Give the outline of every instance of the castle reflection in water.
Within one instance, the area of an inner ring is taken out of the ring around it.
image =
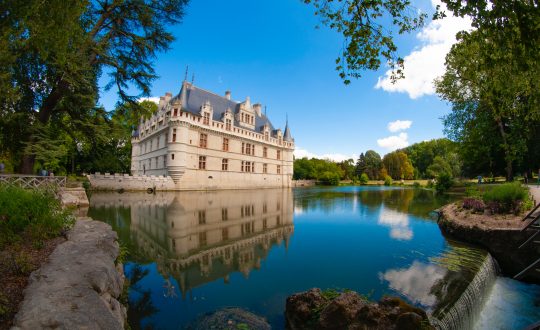
[[[267,256],[272,246],[284,243],[286,248],[294,230],[293,219],[293,199],[291,190],[260,189],[254,190],[199,192],[160,192],[155,194],[133,193],[104,193],[94,194],[90,200],[93,211],[90,215],[97,219],[108,218],[107,213],[112,212],[123,213],[116,216],[117,222],[111,224],[119,234],[122,242],[128,241],[137,251],[139,258],[156,261],[159,272],[166,278],[172,276],[178,281],[183,298],[191,289],[221,278],[227,283],[232,272],[241,271],[247,278],[251,270],[260,268],[261,263]]]

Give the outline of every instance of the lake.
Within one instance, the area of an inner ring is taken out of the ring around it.
[[[497,276],[496,264],[485,251],[445,239],[430,212],[452,201],[449,197],[436,196],[431,190],[394,187],[373,187],[345,186],[302,188],[290,190],[273,189],[201,192],[115,193],[98,192],[91,194],[89,216],[108,223],[118,232],[122,244],[129,252],[125,266],[126,276],[131,280],[129,317],[131,324],[162,329],[178,329],[187,326],[199,316],[225,307],[236,306],[266,318],[274,329],[284,328],[284,310],[287,296],[313,287],[354,290],[374,300],[386,295],[398,296],[430,312],[434,323],[442,328],[519,329],[540,319],[540,286],[526,284]]]

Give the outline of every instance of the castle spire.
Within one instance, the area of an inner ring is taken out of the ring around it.
[[[284,140],[290,142],[294,141],[293,140],[288,124],[288,113],[286,116],[286,124],[284,134]]]

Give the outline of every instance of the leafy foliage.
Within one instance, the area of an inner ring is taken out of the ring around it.
[[[47,130],[54,129],[76,141],[76,134],[85,134],[96,106],[98,90],[98,80],[103,73],[107,73],[110,79],[106,89],[116,87],[122,104],[131,104],[137,108],[136,99],[149,94],[151,82],[157,77],[152,66],[156,54],[167,49],[174,38],[167,28],[181,20],[187,0],[167,0],[161,1],[143,0],[110,1],[56,0],[44,2],[36,0],[20,1],[9,0],[1,3],[2,21],[0,28],[0,85],[3,91],[0,95],[0,153],[8,153],[20,164],[22,172],[31,173],[36,159],[46,163],[51,161],[38,158],[48,146],[59,146],[58,141],[51,140]],[[65,158],[66,150],[59,147],[52,152]],[[140,91],[133,96],[132,91]]]
[[[435,190],[439,193],[443,193],[447,191],[453,186],[454,182],[454,181],[450,173],[444,172],[443,172],[438,175],[436,179]]]
[[[384,178],[384,184],[385,186],[389,186],[392,185],[393,181],[391,177],[387,175]]]
[[[487,206],[491,209],[493,213],[513,213],[518,214],[522,209],[522,203],[528,201],[529,197],[527,188],[523,187],[519,182],[513,182],[511,183],[507,183],[497,186],[492,189],[485,192],[483,196],[483,199]]]
[[[414,179],[414,169],[406,154],[400,151],[396,151],[385,155],[382,161],[384,168],[388,171],[388,175],[392,177],[392,179],[396,180],[405,179]]]
[[[62,231],[72,225],[74,220],[69,211],[63,210],[58,200],[49,192],[42,190],[25,190],[21,188],[10,186],[0,185],[0,247],[21,240],[23,235],[27,235],[34,240],[38,241],[60,235]]]
[[[336,69],[345,84],[349,84],[351,78],[360,78],[362,70],[378,70],[381,64],[381,59],[388,63],[392,70],[392,79],[395,80],[403,77],[403,59],[397,55],[397,47],[393,40],[392,31],[382,25],[389,21],[397,28],[396,32],[400,34],[413,31],[423,25],[426,15],[413,8],[409,0],[383,0],[371,1],[349,0],[303,0],[307,4],[313,3],[317,15],[321,17],[323,24],[343,35],[344,44],[341,54],[336,60]]]

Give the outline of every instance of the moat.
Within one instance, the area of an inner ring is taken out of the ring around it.
[[[375,301],[384,295],[398,296],[430,312],[434,323],[443,328],[484,329],[520,329],[540,319],[540,286],[526,284],[497,276],[496,264],[485,251],[448,240],[442,234],[429,213],[453,199],[437,197],[430,190],[380,187],[345,187],[323,188],[314,187],[289,190],[247,190],[210,192],[130,193],[92,193],[89,216],[111,224],[129,251],[124,270],[132,283],[129,296],[130,322],[161,329],[178,329],[189,325],[200,315],[227,307],[239,307],[266,318],[273,328],[283,328],[285,300],[291,294],[314,287],[355,290]]]

